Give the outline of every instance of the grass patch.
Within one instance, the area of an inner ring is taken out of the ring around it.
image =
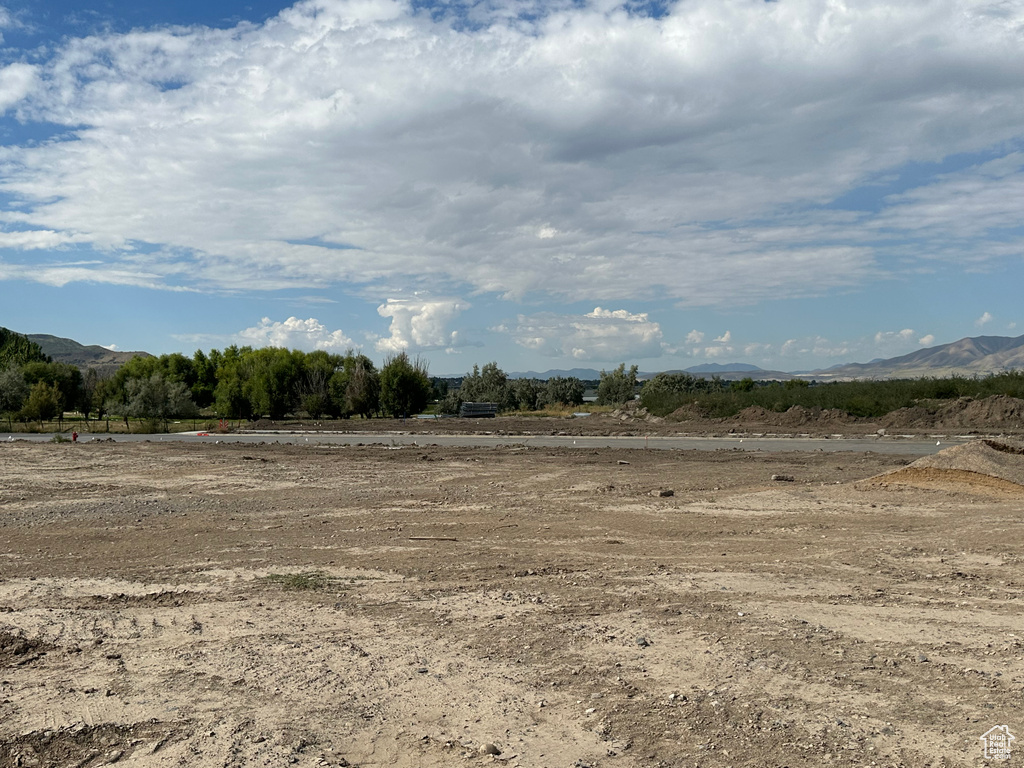
[[[499,415],[556,418],[570,418],[575,413],[610,413],[618,406],[598,405],[589,403],[577,406],[569,405],[550,405],[538,410],[526,411],[515,411]]]
[[[310,571],[292,574],[270,574],[262,578],[265,582],[277,585],[287,590],[305,591],[316,590],[322,590],[332,585],[337,580],[320,571]]]

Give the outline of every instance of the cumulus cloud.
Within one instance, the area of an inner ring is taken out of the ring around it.
[[[980,328],[989,323],[994,319],[992,314],[986,310],[980,317],[975,320],[975,326]]]
[[[1005,3],[999,15],[980,2],[739,3],[699,0],[669,4],[661,19],[591,4],[451,4],[429,14],[397,1],[304,0],[263,24],[227,29],[153,29],[67,40],[30,65],[13,64],[0,71],[0,108],[16,107],[22,119],[65,126],[68,135],[3,151],[0,186],[22,226],[85,238],[112,268],[134,269],[133,244],[156,245],[167,258],[187,260],[191,284],[230,290],[403,282],[446,292],[469,288],[514,299],[534,292],[596,303],[668,297],[690,307],[813,295],[868,281],[889,268],[879,241],[898,246],[928,233],[918,221],[976,238],[1013,220],[1022,172],[1012,155],[892,199],[878,216],[823,211],[821,205],[904,165],[1012,145],[1024,124],[1024,88],[1018,76],[1022,6]],[[1012,232],[971,250],[985,258],[1006,258],[1022,240]],[[384,345],[415,344],[402,330]]]
[[[25,98],[36,83],[36,66],[20,63],[14,63],[0,69],[0,112],[5,111]]]
[[[697,330],[692,330],[687,334],[686,339],[686,343],[691,344],[701,344],[705,338],[705,334]]]
[[[707,347],[704,350],[704,356],[709,357],[716,358],[725,356],[733,353],[734,349],[732,346],[726,345],[721,346]]]
[[[645,313],[634,314],[624,310],[607,310],[597,306],[593,311],[580,316],[543,313],[531,316],[519,315],[517,324],[512,329],[505,329],[519,345],[549,356],[568,356],[577,361],[618,362],[661,356],[663,349],[661,327]]]
[[[461,344],[458,331],[449,330],[450,323],[471,305],[457,299],[440,299],[426,300],[388,299],[386,303],[378,307],[378,315],[391,318],[390,336],[376,340],[376,350],[387,353],[411,352],[453,348]]]
[[[914,329],[904,329],[900,331],[880,331],[875,334],[875,344],[882,345],[894,343],[905,343],[911,340],[915,335]]]
[[[933,344],[935,340],[935,336],[932,334],[928,334],[918,339],[918,343],[925,347],[929,346]]]
[[[237,335],[238,343],[258,347],[277,347],[309,351],[323,350],[335,353],[343,353],[355,346],[352,340],[340,330],[331,331],[316,318],[300,319],[292,316],[283,321],[273,321],[265,316],[258,325],[240,331]]]
[[[723,344],[728,344],[731,340],[731,333],[728,329],[725,333],[720,336],[715,338],[714,341]]]

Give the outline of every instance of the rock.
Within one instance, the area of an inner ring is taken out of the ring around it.
[[[479,753],[486,755],[491,755],[496,756],[501,754],[501,750],[493,743],[486,743],[479,748]]]
[[[652,643],[645,637],[641,636],[636,638],[636,643],[639,647],[644,648],[649,647]]]
[[[651,495],[657,497],[665,498],[674,496],[674,490],[670,489],[657,489],[651,491]]]
[[[795,478],[791,475],[779,474],[774,474],[770,477],[772,481],[783,482],[793,482]]]

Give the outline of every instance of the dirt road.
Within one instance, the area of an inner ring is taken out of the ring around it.
[[[966,484],[921,488],[861,482],[915,458],[889,455],[493,448],[136,444],[29,444],[0,444],[0,766],[474,766],[983,766],[981,735],[999,724],[1024,739],[1024,622],[1021,615],[1024,492]]]

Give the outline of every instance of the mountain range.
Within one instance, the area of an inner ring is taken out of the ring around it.
[[[848,364],[806,374],[802,378],[812,377],[820,381],[874,378],[907,378],[987,375],[1017,369],[1024,369],[1024,337],[981,336],[961,339],[952,343],[926,348],[901,356],[859,364]]]
[[[709,363],[693,366],[682,371],[674,370],[667,373],[685,372],[695,376],[708,377],[714,375],[729,380],[748,377],[758,380],[784,380],[796,377],[820,381],[961,376],[980,376],[1012,370],[1024,370],[1024,335],[1016,337],[986,336],[964,338],[951,343],[925,348],[902,356],[863,363],[842,364],[825,369],[795,373],[766,370],[747,363]],[[83,345],[73,340],[44,334],[27,334],[28,338],[37,344],[55,361],[68,363],[84,368],[97,368],[102,373],[112,372],[129,359],[138,355],[149,356],[146,352],[129,352],[113,351],[97,345]],[[558,376],[594,381],[600,379],[600,370],[585,368],[573,368],[508,373],[509,378],[527,378],[546,379]],[[637,375],[642,379],[652,378],[658,372],[643,372]],[[462,378],[462,373],[440,378]]]
[[[148,353],[139,351],[128,352],[114,351],[98,345],[83,345],[71,339],[43,334],[26,334],[27,338],[39,345],[43,352],[57,362],[67,363],[83,369],[94,368],[102,375],[112,373],[131,358],[138,356],[152,356]]]

